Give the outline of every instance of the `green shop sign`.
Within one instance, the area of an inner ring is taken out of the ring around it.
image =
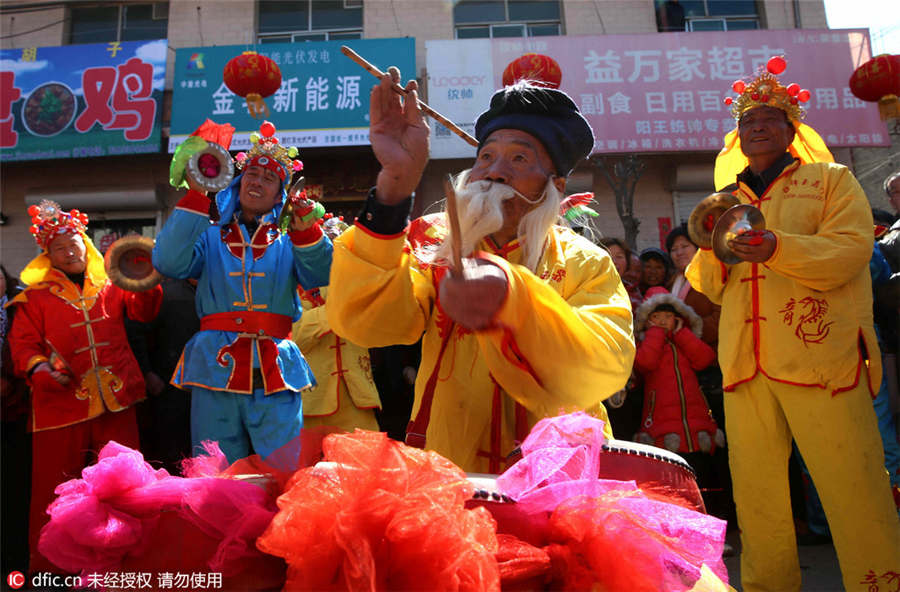
[[[232,93],[223,83],[223,70],[228,61],[246,51],[253,50],[272,59],[280,68],[282,80],[280,89],[265,99],[280,142],[300,148],[357,145],[368,145],[369,89],[377,82],[374,77],[341,53],[340,45],[347,45],[383,71],[393,64],[398,67],[406,80],[415,75],[415,41],[411,38],[270,44],[250,46],[244,45],[186,48],[176,50],[171,131],[168,150],[172,153],[207,117],[218,123],[231,123],[236,129],[230,149],[239,150],[250,148],[249,134],[258,130],[262,120],[250,117],[244,99]]]

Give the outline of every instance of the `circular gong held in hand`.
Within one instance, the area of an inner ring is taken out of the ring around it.
[[[163,276],[153,267],[151,258],[154,240],[150,238],[136,235],[129,235],[116,240],[107,251],[104,258],[104,262],[108,277],[112,283],[127,291],[138,292],[149,290],[161,282]]]
[[[185,168],[185,174],[190,176],[205,192],[217,192],[228,187],[234,176],[234,163],[229,153],[219,144],[210,143],[207,147],[191,156]]]

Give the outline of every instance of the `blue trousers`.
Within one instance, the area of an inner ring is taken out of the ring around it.
[[[193,386],[191,404],[191,439],[195,454],[199,445],[206,440],[217,441],[230,464],[255,452],[264,458],[299,436],[303,422],[301,393],[287,390],[265,396],[261,388],[254,390],[253,395],[220,391],[215,391]]]

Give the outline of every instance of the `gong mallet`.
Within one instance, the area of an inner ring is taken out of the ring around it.
[[[418,100],[418,105],[420,109],[429,115],[472,146],[478,148],[478,141],[443,115],[433,109],[423,101]],[[381,71],[350,48],[346,46],[341,46],[341,52],[366,70],[380,80],[384,76],[384,72]],[[394,92],[403,95],[407,95],[407,91],[399,84],[393,83],[391,87]]]
[[[456,200],[456,195],[453,185],[453,179],[448,175],[444,182],[447,204],[446,212],[450,228],[452,267],[454,274],[462,278],[463,268],[461,250],[461,236],[459,219]]]

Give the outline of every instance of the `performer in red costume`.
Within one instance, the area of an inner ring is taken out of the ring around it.
[[[42,251],[22,270],[21,279],[28,287],[7,305],[18,307],[9,338],[15,372],[27,377],[32,393],[29,429],[33,432],[32,489],[29,533],[31,572],[56,570],[36,549],[42,527],[47,521],[46,509],[58,484],[73,477],[94,460],[93,455],[111,439],[130,447],[138,447],[138,433],[133,405],[144,398],[145,383],[126,339],[123,316],[147,323],[158,313],[162,292],[159,286],[145,292],[127,292],[108,281],[102,257],[85,233],[88,216],[75,210],[64,212],[53,202],[46,201],[29,209],[33,223],[30,229]]]

